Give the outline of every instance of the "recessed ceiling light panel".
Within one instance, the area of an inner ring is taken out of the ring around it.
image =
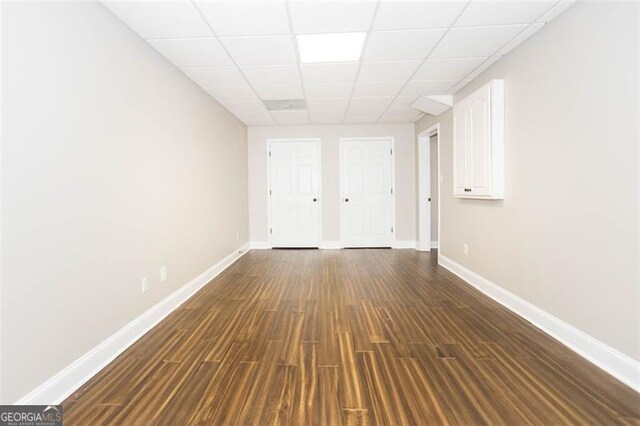
[[[354,33],[307,34],[297,35],[297,39],[301,63],[336,62],[357,61],[360,59],[366,35],[364,31]]]

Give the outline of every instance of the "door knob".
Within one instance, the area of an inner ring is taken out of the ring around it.
[[[349,202],[349,198],[345,198],[344,200],[345,202]]]

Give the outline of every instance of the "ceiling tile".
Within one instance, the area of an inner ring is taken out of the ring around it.
[[[403,96],[432,95],[448,94],[448,90],[457,83],[457,80],[410,80],[400,94]]]
[[[412,108],[406,107],[399,107],[395,108],[390,108],[386,111],[384,115],[389,117],[391,116],[395,117],[412,118],[419,114],[420,112]]]
[[[245,121],[246,120],[252,121],[259,120],[273,120],[271,115],[266,109],[262,111],[237,111],[234,115],[241,120]]]
[[[179,67],[204,67],[228,65],[233,65],[231,60],[218,41],[214,38],[187,38],[183,39],[161,39],[147,40],[150,44],[175,65]]]
[[[207,88],[206,91],[210,94],[217,100],[221,102],[224,101],[240,101],[257,100],[257,96],[251,88],[247,86],[242,87],[229,87]]]
[[[549,1],[500,1],[493,0],[489,1],[473,1],[464,11],[455,23],[455,27],[487,26],[494,25],[521,24],[533,22],[540,17],[553,6],[555,2]]]
[[[367,108],[384,108],[388,106],[395,97],[389,96],[387,97],[370,97],[352,98],[349,107],[354,109]]]
[[[433,48],[444,33],[445,29],[429,29],[425,30],[382,31],[376,31],[371,34],[368,42],[364,56],[364,60],[369,61],[401,60],[420,59],[424,59]]]
[[[267,112],[267,111],[262,101],[256,100],[249,101],[225,101],[221,102],[225,107],[235,114],[236,113],[241,114],[245,112]]]
[[[451,88],[450,93],[453,94],[457,93],[460,90],[472,81],[469,79],[465,79],[460,81],[455,85],[455,86]]]
[[[182,71],[194,81],[201,86],[205,88],[216,87],[246,86],[247,84],[242,75],[236,67],[232,66],[227,66],[225,67],[193,68],[181,68]]]
[[[314,1],[310,2],[293,2],[289,3],[294,33],[298,34],[365,31],[369,30],[375,9],[375,2],[329,2]]]
[[[298,67],[295,65],[287,65],[285,66],[258,66],[242,67],[240,68],[252,86],[300,86],[301,84]]]
[[[417,111],[414,111],[413,115],[390,115],[384,114],[378,121],[381,123],[413,123],[416,117],[421,114]]]
[[[364,118],[371,118],[376,119],[384,112],[385,108],[383,107],[381,108],[350,108],[347,112],[346,118],[355,118],[359,117]]]
[[[430,57],[435,59],[456,58],[464,58],[485,57],[492,56],[495,52],[506,44],[519,33],[527,27],[527,25],[512,25],[508,26],[467,28],[455,28],[449,31],[444,37],[442,41],[435,49]]]
[[[272,111],[272,114],[276,121],[281,125],[298,125],[309,124],[309,118],[308,114],[306,110],[302,110],[298,111]]]
[[[446,2],[401,2],[394,0],[386,2],[381,2],[379,7],[374,25],[374,30],[389,29],[416,29],[439,28],[448,28],[463,9],[466,2],[464,1],[458,2],[454,1]]]
[[[326,84],[324,85],[305,85],[305,91],[308,99],[333,98],[348,98],[351,94],[353,88],[353,84]]]
[[[576,0],[560,0],[555,6],[550,9],[542,16],[536,22],[549,22],[554,19],[574,4],[575,4]]]
[[[275,126],[278,124],[270,117],[266,119],[256,119],[240,120],[242,121],[248,126],[258,127],[259,126]]]
[[[377,123],[377,118],[379,117],[345,117],[344,123],[347,124],[372,124]]]
[[[399,96],[395,99],[391,105],[392,108],[406,108],[410,106],[415,100],[417,97],[417,95],[413,96]]]
[[[288,99],[304,99],[304,94],[303,90],[301,86],[256,86],[254,88],[260,98],[265,100]]]
[[[191,2],[106,2],[102,3],[144,39],[153,38],[205,37],[213,35],[206,23]]]
[[[464,78],[467,79],[473,79],[479,75],[485,70],[495,63],[497,61],[501,59],[501,57],[493,57],[489,58],[486,58],[488,59],[484,62],[470,74]]]
[[[355,87],[353,94],[354,97],[366,97],[389,96],[396,96],[406,81],[383,81],[381,82],[358,82]]]
[[[504,56],[539,30],[546,24],[543,23],[536,23],[532,24],[513,39],[496,53],[496,56]]]
[[[294,64],[297,62],[293,43],[291,36],[256,36],[252,37],[228,37],[220,38],[221,42],[227,49],[232,57],[238,65],[273,65]]]
[[[421,114],[419,111],[413,109],[403,108],[395,109],[397,108],[391,108],[386,111],[384,115],[380,117],[379,122],[384,123],[409,123],[413,122],[416,117]]]
[[[310,110],[309,112],[310,118],[312,123],[317,124],[336,124],[341,123],[344,119],[345,111],[337,111],[332,109],[330,110]]]
[[[344,83],[354,83],[359,67],[359,63],[328,63],[326,64],[301,64],[302,77],[305,84],[321,84]]]
[[[327,125],[334,125],[341,124],[345,123],[343,118],[333,117],[324,117],[326,118],[311,119],[311,124],[318,125],[322,124]]]
[[[458,80],[465,77],[483,62],[487,58],[460,58],[458,59],[444,59],[428,60],[423,63],[414,76],[415,79],[422,80]]]
[[[408,79],[416,69],[420,63],[420,61],[389,61],[387,62],[366,62],[362,64],[358,78],[358,82],[385,81],[398,81]]]
[[[340,111],[344,112],[347,107],[349,102],[349,98],[345,97],[346,98],[337,98],[315,99],[307,99],[307,106],[309,110],[329,110]]]
[[[284,2],[252,2],[238,1],[232,2],[224,1],[222,2],[197,2],[198,6],[204,16],[218,36],[228,36],[289,34],[290,30],[286,8]]]

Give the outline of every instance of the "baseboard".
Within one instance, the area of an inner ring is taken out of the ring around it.
[[[87,353],[51,378],[37,388],[14,403],[19,405],[58,404],[65,399],[157,324],[249,250],[249,244],[245,244],[221,260],[206,271],[183,286],[135,319]]]
[[[250,248],[253,249],[271,249],[272,247],[269,241],[253,241],[251,242],[250,243]]]
[[[543,331],[556,339],[595,365],[602,369],[638,392],[640,392],[640,363],[611,347],[510,292],[441,254],[437,257],[439,264],[464,280],[491,298],[525,319]]]
[[[416,241],[410,240],[397,240],[393,242],[392,247],[394,249],[416,249]]]
[[[321,247],[319,248],[324,249],[342,249],[343,247],[341,241],[323,241]]]
[[[438,249],[439,245],[439,242],[437,241],[431,241],[430,243],[430,247],[433,249]]]

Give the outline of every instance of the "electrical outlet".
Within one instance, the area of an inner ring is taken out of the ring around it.
[[[469,248],[467,243],[464,243],[463,246],[463,251],[465,255],[468,255]]]
[[[143,277],[141,281],[141,289],[142,293],[146,293],[148,290],[148,279],[147,277]]]
[[[160,282],[162,282],[166,281],[167,277],[167,275],[166,266],[161,266],[160,271]]]

